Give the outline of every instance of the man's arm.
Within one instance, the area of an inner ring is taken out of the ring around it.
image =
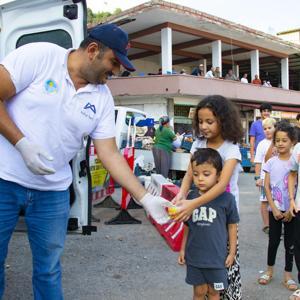
[[[16,94],[16,89],[9,73],[4,67],[3,65],[0,65],[0,80],[1,84],[0,93],[0,132],[11,144],[15,146],[22,156],[25,163],[32,173],[39,175],[47,175],[55,173],[54,169],[47,167],[41,159],[41,156],[50,161],[54,159],[43,149],[37,145],[32,144],[27,139],[12,120],[8,114],[5,106],[4,102],[9,100],[11,98]]]
[[[98,157],[101,161],[112,177],[131,194],[134,198],[140,202],[143,206],[156,221],[161,224],[168,222],[170,218],[165,208],[168,207],[174,206],[171,202],[160,197],[149,194],[141,184],[133,173],[133,172],[129,167],[126,161],[119,151],[116,145],[114,138],[103,139],[93,140],[94,145],[96,149]]]
[[[8,115],[4,102],[8,100],[14,96],[16,92],[15,87],[7,70],[0,64],[0,80],[1,84],[0,93],[0,133],[9,141],[14,145],[23,137],[22,133]]]
[[[109,139],[93,140],[94,145],[96,149],[98,157],[101,161],[112,177],[131,194],[134,198],[138,200],[142,199],[146,192],[144,188],[133,173],[128,164],[117,148],[114,138],[107,138]]]

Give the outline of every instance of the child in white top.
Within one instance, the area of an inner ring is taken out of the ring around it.
[[[261,203],[260,208],[263,224],[263,229],[262,229],[265,233],[269,233],[269,225],[268,206],[268,202],[265,194],[264,185],[264,178],[265,174],[263,170],[265,162],[265,157],[268,150],[272,143],[273,135],[275,130],[275,126],[276,120],[272,118],[265,118],[262,123],[265,135],[265,139],[264,139],[258,144],[256,152],[254,161],[255,165],[255,174],[256,186],[258,186],[260,190],[260,199]]]
[[[292,278],[291,272],[292,272],[294,253],[293,255],[294,243],[294,221],[290,212],[289,211],[288,178],[291,167],[290,157],[291,155],[291,149],[295,140],[295,129],[286,121],[277,123],[273,141],[277,151],[278,155],[274,156],[267,161],[264,166],[265,176],[265,186],[266,196],[270,207],[269,218],[270,224],[269,237],[267,271],[259,278],[258,282],[263,285],[268,284],[272,278],[278,246],[279,247],[283,224],[284,228],[285,263],[285,270],[283,278],[283,283],[287,289],[295,291],[297,288],[297,284]]]

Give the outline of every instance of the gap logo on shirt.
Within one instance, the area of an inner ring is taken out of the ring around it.
[[[213,221],[217,216],[217,211],[214,209],[210,207],[201,206],[193,211],[192,217],[192,221],[195,223],[199,221],[205,221],[211,223],[213,223]]]
[[[92,105],[92,104],[88,102],[83,108],[81,111],[82,114],[87,117],[91,119],[93,119],[96,113],[96,109],[95,105]]]
[[[58,90],[58,86],[56,82],[54,80],[50,79],[49,79],[45,81],[44,87],[47,94],[56,94]]]

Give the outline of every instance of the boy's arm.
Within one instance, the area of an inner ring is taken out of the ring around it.
[[[186,246],[187,238],[189,231],[189,227],[186,225],[184,225],[184,232],[181,246],[180,251],[185,251]]]
[[[233,264],[235,258],[237,246],[237,225],[236,223],[234,224],[228,224],[228,228],[229,246],[229,253],[227,257],[225,262],[225,266],[228,268],[229,267]]]
[[[295,187],[297,176],[297,172],[295,171],[290,171],[288,178],[288,190],[290,202],[290,212],[293,217],[295,216],[295,212],[297,213],[298,211],[296,207],[294,196],[295,194]]]
[[[260,163],[255,163],[255,178],[256,186],[261,186],[262,184],[262,179],[260,179],[261,167],[262,164]]]
[[[181,246],[178,258],[178,264],[182,265],[185,264],[185,252],[187,240],[188,235],[189,231],[189,227],[186,225],[184,225],[184,232]]]

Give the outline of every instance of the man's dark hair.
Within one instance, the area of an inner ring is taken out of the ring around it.
[[[272,105],[268,103],[262,103],[259,108],[260,112],[264,111],[262,110],[267,110],[272,111]]]
[[[94,42],[94,43],[98,43],[97,44],[102,51],[107,51],[105,50],[110,49],[98,40],[93,38],[92,38],[88,36],[80,43],[79,48],[84,49],[86,49],[89,45],[90,44]]]
[[[286,120],[282,120],[282,121],[276,123],[276,127],[273,138],[273,143],[275,144],[277,132],[281,131],[282,132],[286,132],[289,139],[293,142],[297,141],[298,135],[297,137],[297,133],[294,127]]]
[[[205,163],[210,164],[217,170],[217,174],[219,174],[222,170],[222,159],[218,151],[214,149],[210,148],[198,148],[193,154],[191,158],[191,163],[195,162],[197,166]]]
[[[296,117],[296,120],[299,121],[300,119],[300,113],[298,113]]]

